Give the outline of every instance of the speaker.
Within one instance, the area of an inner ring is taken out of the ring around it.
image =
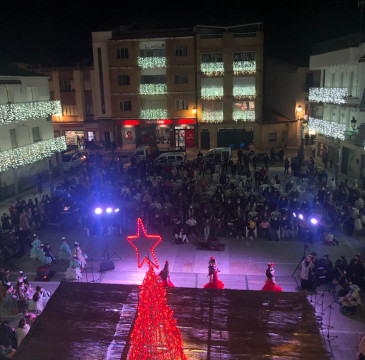
[[[110,260],[100,263],[100,272],[102,272],[110,270],[114,270],[115,268],[113,261]]]
[[[44,265],[37,268],[37,277],[42,280],[44,280],[48,278],[50,274],[50,267],[47,263],[47,265]]]

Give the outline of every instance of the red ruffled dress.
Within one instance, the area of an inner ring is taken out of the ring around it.
[[[162,285],[165,287],[175,287],[173,283],[172,283],[170,279],[170,275],[163,270],[159,273],[159,277],[160,277],[162,281]]]
[[[268,269],[266,272],[267,279],[265,284],[262,289],[262,291],[269,291],[278,292],[282,292],[282,288],[279,286],[275,284],[274,279],[273,270],[271,273]]]
[[[204,288],[215,289],[223,289],[224,287],[224,286],[223,282],[218,279],[218,268],[215,266],[214,266],[212,274],[210,276],[210,282],[204,285]]]

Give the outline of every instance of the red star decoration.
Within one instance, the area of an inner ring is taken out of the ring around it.
[[[127,237],[128,242],[135,248],[137,255],[137,264],[140,269],[145,261],[149,264],[159,268],[158,262],[154,252],[155,247],[161,242],[162,238],[158,235],[149,235],[146,231],[141,218],[137,218],[137,235],[132,235]],[[153,259],[148,258],[150,253]],[[140,230],[142,227],[142,233]],[[141,256],[143,256],[141,262]]]

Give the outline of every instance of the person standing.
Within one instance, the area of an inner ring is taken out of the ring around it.
[[[209,261],[208,268],[208,275],[210,279],[208,283],[204,285],[204,288],[215,289],[222,289],[225,287],[224,286],[223,282],[218,279],[218,272],[220,272],[220,271],[217,266],[215,260],[212,256]]]
[[[171,281],[170,278],[170,273],[169,264],[167,260],[166,261],[163,269],[159,274],[159,276],[162,281],[163,286],[166,287],[175,287]]]
[[[311,255],[309,255],[303,260],[302,264],[301,273],[301,289],[304,290],[314,291],[316,287],[314,275],[314,266]]]
[[[276,285],[274,274],[274,272],[273,263],[269,263],[267,268],[266,271],[266,280],[265,284],[261,290],[264,291],[282,292],[282,288],[280,286]]]
[[[74,248],[72,252],[72,256],[77,258],[80,261],[81,265],[81,271],[85,268],[87,263],[86,262],[85,255],[82,251],[79,243],[78,242],[74,242]]]

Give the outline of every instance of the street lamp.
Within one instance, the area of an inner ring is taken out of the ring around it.
[[[300,119],[300,114],[302,110],[302,106],[299,104],[297,108],[297,111],[296,112],[298,120]]]
[[[192,112],[193,110],[193,114],[196,115],[197,111],[196,107],[194,105]]]
[[[353,117],[352,116],[351,125],[352,129],[355,131],[356,130],[357,120]]]

